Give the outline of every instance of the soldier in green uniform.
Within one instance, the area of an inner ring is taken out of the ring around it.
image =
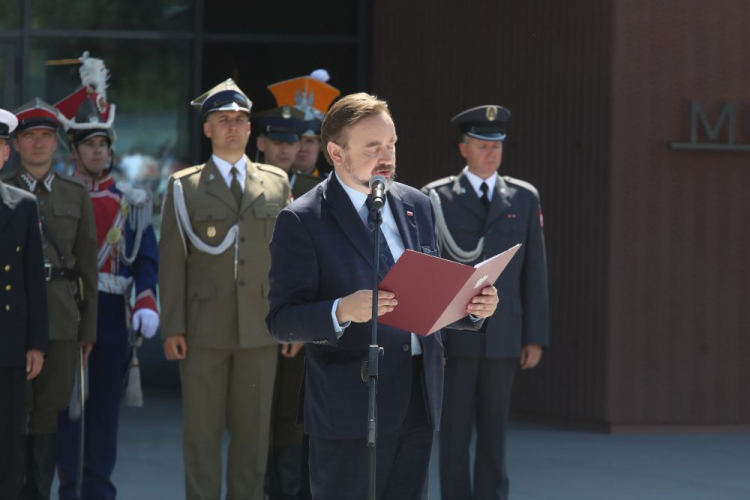
[[[24,404],[26,381],[35,379],[43,369],[44,361],[43,353],[47,350],[48,330],[48,314],[42,248],[37,206],[34,196],[22,190],[6,185],[0,180],[0,295],[0,321],[3,333],[0,337],[0,399],[3,403],[0,419],[0,490],[4,499],[18,500],[23,479],[23,440],[26,423]],[[8,158],[10,151],[7,140],[18,124],[17,118],[10,112],[0,109],[0,171]]]
[[[38,98],[15,110],[19,123],[12,142],[20,157],[20,168],[6,181],[37,196],[42,234],[45,272],[49,310],[49,343],[44,370],[32,383],[26,399],[29,412],[28,433],[26,448],[26,479],[23,499],[48,499],[54,474],[56,433],[58,414],[67,407],[72,394],[80,347],[85,362],[96,338],[97,284],[97,247],[95,223],[88,190],[81,182],[69,176],[55,172],[52,168],[52,158],[57,145],[56,132],[59,126],[56,110]]]
[[[191,103],[201,110],[204,134],[211,140],[213,155],[207,163],[180,171],[170,178],[164,204],[159,252],[159,280],[162,308],[162,333],[167,359],[179,360],[183,402],[186,496],[188,500],[220,500],[222,475],[221,440],[225,428],[230,436],[227,470],[227,498],[261,500],[267,459],[270,415],[278,346],[268,333],[264,320],[268,310],[270,254],[268,247],[278,213],[290,202],[290,189],[286,173],[277,167],[252,162],[244,155],[251,128],[249,120],[251,102],[231,79],[218,85]]]

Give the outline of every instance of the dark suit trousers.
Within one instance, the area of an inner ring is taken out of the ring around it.
[[[427,478],[434,431],[427,417],[422,356],[413,356],[412,361],[412,387],[409,405],[406,415],[398,431],[388,435],[378,435],[377,446],[376,495],[379,500],[427,500]],[[363,500],[367,498],[368,473],[368,450],[366,439],[354,440],[328,440],[310,436],[310,481],[313,500]]]
[[[0,496],[5,499],[16,500],[21,491],[23,476],[23,467],[24,437],[26,422],[26,415],[24,403],[26,382],[25,367],[0,367],[0,400],[4,406],[0,413]]]
[[[457,356],[449,358],[446,364],[443,409],[440,436],[440,469],[442,498],[453,500],[507,500],[509,485],[506,464],[506,433],[513,380],[518,366],[518,358],[493,359]],[[475,465],[473,495],[470,476],[470,444],[474,423],[477,429],[477,445]]]

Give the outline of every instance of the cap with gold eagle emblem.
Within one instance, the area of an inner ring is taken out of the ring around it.
[[[506,137],[506,124],[511,115],[510,110],[498,105],[483,105],[466,110],[458,114],[451,119],[450,123],[458,128],[462,134],[478,139],[488,141],[503,141]]]
[[[191,105],[195,107],[201,114],[204,120],[210,113],[218,111],[241,111],[250,114],[252,103],[245,93],[241,90],[231,78],[217,85],[205,93],[191,101]]]

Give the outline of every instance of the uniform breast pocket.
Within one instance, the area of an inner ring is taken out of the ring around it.
[[[264,234],[266,241],[269,241],[272,236],[276,220],[281,209],[279,204],[264,203],[254,206],[254,212],[255,218],[261,221],[264,226]]]
[[[202,240],[211,245],[216,245],[222,242],[230,226],[228,222],[228,213],[226,208],[220,206],[210,207],[196,208],[193,218],[193,230]]]
[[[498,233],[501,237],[502,243],[508,246],[512,246],[520,243],[522,244],[526,242],[526,227],[525,223],[520,223],[510,220],[508,222],[500,225],[498,229]]]
[[[54,219],[48,223],[49,229],[61,250],[65,251],[65,248],[71,248],[75,240],[81,215],[81,211],[79,205],[58,203],[54,205],[53,210]]]

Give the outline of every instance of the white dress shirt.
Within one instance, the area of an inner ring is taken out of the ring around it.
[[[486,183],[488,186],[487,198],[491,201],[494,193],[498,177],[496,172],[487,179],[483,179],[469,171],[468,166],[463,169],[463,175],[467,178],[475,191],[478,197],[481,198],[483,194],[481,188],[482,183]]]
[[[383,220],[381,228],[395,262],[398,260],[405,250],[395,219],[386,197],[386,202],[384,206],[381,210],[381,215]],[[366,205],[368,194],[352,189],[338,179],[334,171],[333,177],[339,182],[346,192],[364,224],[367,224],[368,211]],[[333,303],[332,314],[333,323],[338,339],[342,336],[345,328],[349,326],[350,322],[340,325],[336,317],[337,306],[340,299],[338,299]],[[412,355],[417,355],[422,353],[421,345],[416,334],[411,333],[411,351]]]
[[[228,187],[231,187],[231,183],[233,178],[232,171],[233,167],[238,169],[237,179],[243,192],[244,191],[246,176],[246,164],[244,155],[234,165],[214,155],[212,155],[213,162],[214,162],[225,181]]]

